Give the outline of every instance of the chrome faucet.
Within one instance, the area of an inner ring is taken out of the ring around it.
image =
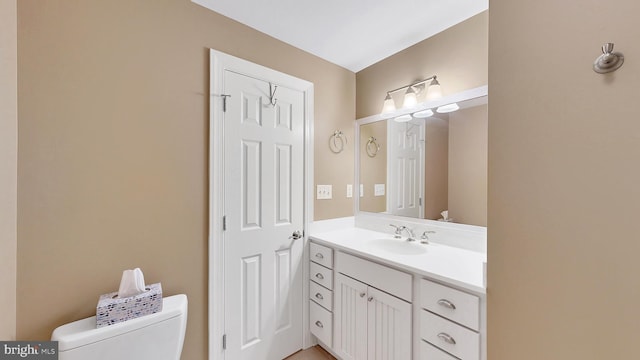
[[[403,231],[405,231],[410,235],[407,237],[407,241],[412,242],[410,241],[415,241],[416,236],[412,229],[409,228],[405,226],[399,226],[392,224],[389,225],[395,228],[394,238],[399,239],[400,239]]]
[[[412,242],[416,240],[415,238],[416,236],[413,230],[405,226],[403,230],[407,231],[409,235],[407,238],[408,243],[409,242]]]

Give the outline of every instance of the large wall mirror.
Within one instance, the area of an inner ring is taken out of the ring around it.
[[[400,110],[387,116],[379,115],[357,120],[357,177],[360,184],[360,195],[357,208],[362,212],[377,213],[482,226],[487,226],[487,170],[488,112],[487,87],[481,87],[424,104],[417,108],[404,111]],[[456,111],[439,113],[435,110],[439,107],[454,103],[458,105]]]

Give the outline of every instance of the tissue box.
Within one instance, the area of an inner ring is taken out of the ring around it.
[[[115,324],[143,316],[148,315],[162,311],[162,290],[160,282],[146,286],[147,291],[138,295],[125,298],[117,298],[117,292],[106,294],[100,296],[96,311],[96,318],[97,328]]]

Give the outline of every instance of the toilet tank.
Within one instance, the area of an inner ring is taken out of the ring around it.
[[[53,332],[51,340],[58,341],[58,348],[59,360],[175,360],[179,360],[183,345],[187,319],[187,296],[182,294],[163,298],[163,311],[121,323],[96,329],[96,320],[95,316],[70,323],[56,328]]]

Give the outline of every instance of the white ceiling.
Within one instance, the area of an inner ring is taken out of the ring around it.
[[[319,1],[297,0],[191,0],[194,2],[280,40],[352,71],[357,72],[391,55],[438,33],[476,14],[488,9],[488,0],[323,0]]]

